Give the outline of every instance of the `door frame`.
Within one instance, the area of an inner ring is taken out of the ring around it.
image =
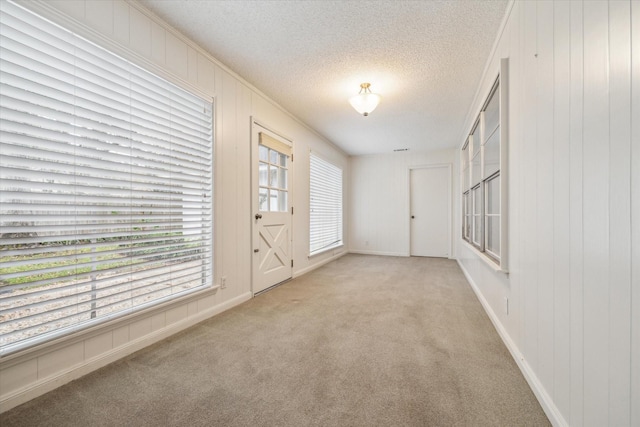
[[[453,185],[452,178],[452,163],[436,163],[438,164],[417,165],[409,166],[407,169],[407,186],[406,213],[405,219],[407,226],[407,248],[406,250],[407,256],[411,256],[411,211],[411,174],[412,170],[423,169],[447,168],[447,183],[448,187],[447,196],[447,204],[448,214],[447,218],[448,240],[448,259],[455,259],[452,248],[453,248],[452,234],[452,189]]]
[[[256,167],[258,161],[257,157],[257,148],[254,153],[254,145],[260,143],[256,138],[257,132],[254,132],[254,127],[258,126],[284,140],[287,144],[291,146],[292,159],[294,148],[293,139],[276,130],[254,116],[250,116],[250,139],[249,143],[250,163],[250,176],[249,203],[250,211],[248,216],[248,220],[250,224],[250,236],[249,246],[250,250],[248,255],[251,268],[251,283],[250,287],[252,296],[256,296],[255,287],[254,248],[254,236],[257,231],[254,219],[255,210],[254,189],[254,180],[258,179]],[[293,160],[291,160],[288,167],[289,179],[288,204],[293,208],[293,189],[294,185],[293,172]],[[289,232],[290,238],[290,248],[293,249],[293,218],[291,218],[291,224]],[[266,291],[271,288],[267,288],[258,292],[258,293]],[[293,269],[291,266],[291,277],[293,277]],[[293,259],[293,251],[290,258]]]

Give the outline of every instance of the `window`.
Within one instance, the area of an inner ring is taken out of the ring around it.
[[[343,244],[343,239],[342,178],[342,169],[324,160],[311,152],[310,159],[310,256],[323,251],[337,247]]]
[[[259,162],[258,166],[259,170],[259,210],[263,212],[284,212],[288,211],[288,160],[291,152],[291,148],[277,140],[262,132],[259,135],[260,141],[258,146]]]
[[[472,228],[472,244],[481,250],[483,249],[482,244],[483,244],[482,231],[482,216],[483,206],[482,187],[479,185],[472,189],[472,220],[471,224]]]
[[[462,238],[468,242],[478,251],[499,266],[501,270],[506,271],[506,237],[507,223],[504,213],[507,203],[506,169],[507,165],[506,118],[507,110],[506,106],[507,96],[505,91],[508,61],[504,58],[501,63],[501,71],[488,96],[462,148],[461,157],[462,205]]]
[[[463,193],[462,209],[463,215],[463,237],[466,241],[470,240],[471,224],[472,217],[471,208],[470,193],[467,189],[467,191]]]
[[[212,227],[212,102],[196,96],[9,2],[2,3],[0,34],[0,94],[0,320],[0,353],[5,354],[211,286],[213,280]]]
[[[500,176],[498,172],[485,181],[485,209],[484,213],[485,219],[485,233],[484,248],[494,259],[500,259]]]

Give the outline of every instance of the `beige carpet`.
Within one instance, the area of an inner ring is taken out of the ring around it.
[[[300,278],[295,279],[177,335],[1,415],[0,425],[110,426],[547,426],[548,420],[454,260],[348,255]]]

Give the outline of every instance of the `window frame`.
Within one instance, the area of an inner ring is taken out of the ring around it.
[[[470,190],[466,190],[463,194],[462,205],[462,237],[465,241],[469,242],[471,237],[471,220],[472,216],[471,211],[471,204],[470,197],[471,195]]]
[[[461,148],[461,203],[462,217],[461,238],[466,245],[483,259],[495,270],[508,273],[508,59],[503,57],[500,61],[500,69],[487,94],[468,134]],[[488,185],[495,179],[499,179],[499,213],[487,213]],[[499,139],[499,162],[497,171],[494,163],[491,163],[492,169],[487,168],[486,146],[498,132]],[[499,217],[499,236],[497,244],[497,253],[489,249],[487,232],[489,229],[488,220]],[[498,100],[498,121],[492,129],[487,129],[485,112],[491,103]],[[479,192],[479,201],[475,198],[474,190]],[[480,213],[478,215],[476,203],[480,203]],[[476,156],[481,156],[478,164]],[[467,216],[470,209],[471,217]],[[469,182],[465,182],[468,176]]]

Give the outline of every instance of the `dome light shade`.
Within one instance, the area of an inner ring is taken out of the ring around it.
[[[381,96],[377,94],[371,92],[370,87],[370,83],[362,83],[361,88],[359,94],[349,99],[350,103],[357,112],[367,117],[378,105],[381,99]]]

